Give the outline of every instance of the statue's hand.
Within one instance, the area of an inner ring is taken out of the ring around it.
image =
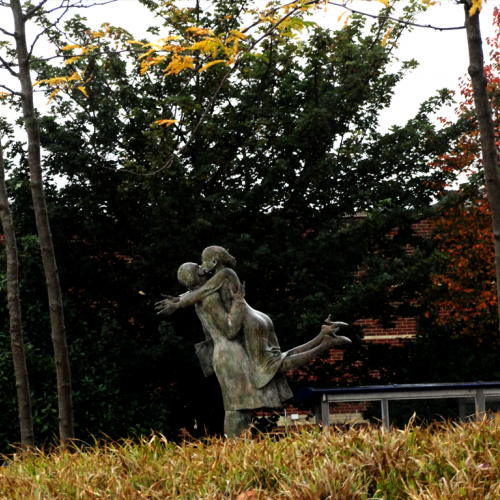
[[[155,306],[158,315],[170,315],[177,311],[180,307],[179,308],[180,298],[176,297],[167,296],[167,298],[163,300],[156,303]]]
[[[244,302],[245,294],[245,282],[242,283],[238,282],[234,285],[236,286],[230,290],[233,300],[240,303]]]

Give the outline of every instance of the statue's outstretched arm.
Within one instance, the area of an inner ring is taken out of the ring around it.
[[[180,308],[188,307],[201,302],[210,295],[218,291],[224,283],[228,281],[233,286],[239,281],[235,272],[232,269],[226,268],[218,272],[203,285],[196,290],[192,290],[178,297],[167,297],[166,299],[156,303],[156,308],[159,314],[171,315]]]

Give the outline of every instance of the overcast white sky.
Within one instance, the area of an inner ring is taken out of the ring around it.
[[[465,30],[445,31],[436,31],[431,29],[415,28],[412,32],[404,35],[397,53],[400,60],[416,59],[420,63],[419,67],[398,84],[391,108],[384,111],[381,117],[381,132],[395,124],[402,125],[416,113],[421,102],[435,94],[438,89],[445,88],[458,90],[458,80],[467,73],[468,55]],[[109,22],[115,26],[121,26],[133,33],[136,38],[149,37],[155,39],[144,30],[156,23],[150,12],[136,0],[119,0],[115,3],[92,8],[79,12],[87,17],[92,27],[97,29],[103,22]],[[464,7],[448,1],[444,1],[418,16],[417,22],[425,25],[429,24],[440,27],[464,26]],[[322,25],[337,28],[343,24],[344,20],[336,21],[344,9],[329,4],[327,11],[316,15],[314,20]],[[481,13],[481,27],[484,40],[493,34],[492,22],[494,5],[500,6],[500,0],[490,0]],[[352,7],[360,11],[376,13],[380,10],[381,3],[361,0],[354,0]],[[10,12],[4,7],[0,12],[0,26],[10,30]],[[36,101],[41,112],[45,111],[45,97]],[[202,7],[210,8],[214,0],[201,0]],[[11,117],[5,106],[0,106],[0,114]],[[185,5],[194,4],[194,0],[186,0],[179,2]],[[7,82],[5,74],[0,73],[1,83]],[[449,109],[445,114],[451,117],[453,110]],[[485,44],[485,57],[489,50]]]

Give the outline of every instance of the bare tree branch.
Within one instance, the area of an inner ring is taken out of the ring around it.
[[[6,35],[12,37],[16,36],[14,34],[9,32],[2,28],[0,28],[0,32],[1,32]]]
[[[6,61],[0,56],[0,61],[1,65],[11,73],[11,75],[17,78],[19,77],[18,73],[13,70],[12,67],[13,65],[14,67],[14,63],[10,63]]]
[[[98,55],[107,54],[112,55],[129,52],[136,52],[139,54],[147,51],[138,49],[133,49],[127,48],[127,49],[111,51],[102,51],[97,54],[90,54],[82,56],[77,56],[82,58],[86,57],[87,58],[97,57]],[[45,58],[34,58],[30,59],[30,63],[39,62],[46,62],[54,59],[67,57],[69,58],[68,54],[60,54],[49,57]],[[17,67],[18,63],[11,62],[13,63],[5,63],[10,67]]]
[[[6,90],[11,93],[11,94],[20,96],[21,94],[22,93],[13,90],[2,84],[0,84],[0,88],[2,88]]]
[[[62,18],[68,11],[70,7],[68,5],[60,16],[52,23],[36,36],[32,44],[31,45],[28,57],[31,57],[34,49],[35,45],[41,36],[47,32],[50,29],[59,23]]]
[[[341,7],[353,13],[377,19],[386,20],[384,19],[395,21],[395,22],[409,26],[432,29],[440,31],[455,30],[465,29],[465,26],[451,27],[439,27],[431,25],[425,25],[414,23],[397,18],[389,16],[382,16],[370,14],[352,9],[345,4],[337,4],[329,1],[329,5],[333,5]],[[318,3],[316,2],[310,2],[313,3]]]
[[[267,17],[271,15],[279,10],[283,8],[291,5],[296,4],[296,0],[293,1],[285,4],[279,5],[279,6],[272,9],[265,13],[265,17]],[[262,23],[260,19],[255,22],[243,30],[242,29],[242,33],[246,33],[247,32],[256,26]],[[325,0],[312,0],[302,5],[301,6],[301,7],[320,3]]]
[[[389,16],[383,16],[370,14],[356,10],[347,7],[347,1],[344,3],[336,3],[329,1],[328,6],[335,6],[343,8],[353,13],[359,14],[364,16],[382,20],[386,19],[394,21],[405,25],[432,29],[441,31],[448,30],[452,30],[465,29],[465,26],[453,27],[438,27],[430,25],[425,25],[414,23]],[[271,15],[284,7],[296,4],[296,0],[281,5],[272,9],[265,14],[267,16]],[[301,7],[323,3],[325,0],[311,0],[301,5]],[[254,27],[261,24],[261,20],[258,20],[241,32],[245,33]]]
[[[85,0],[79,0],[75,3],[71,4],[69,0],[64,0],[59,6],[49,10],[41,12],[45,15],[56,11],[57,10],[63,9],[63,11],[58,18],[41,32],[37,35],[30,48],[29,55],[31,57],[35,46],[40,37],[44,35],[48,30],[58,25],[62,18],[65,16],[69,9],[76,8],[90,8],[88,7],[103,5],[117,1],[118,0],[109,0],[102,2],[96,2],[91,4],[85,5],[81,3]],[[26,20],[34,16],[38,13],[41,8],[48,0],[43,0],[38,6],[30,10],[26,15]]]
[[[67,58],[67,55],[65,54],[59,54],[61,55],[57,55],[46,58],[36,58],[30,59],[30,63],[37,62],[44,62],[52,60],[58,58],[62,58],[66,56]],[[19,65],[16,63],[9,63],[9,66],[13,67],[17,67]]]
[[[107,4],[116,2],[118,0],[108,0],[106,1],[100,2],[96,2],[92,4],[87,5],[75,6],[77,8],[90,8],[96,6],[106,5]]]
[[[118,0],[108,0],[100,2],[96,2],[91,4],[85,5],[84,6],[82,2],[85,0],[79,0],[75,3],[70,5],[68,0],[64,0],[65,3],[68,3],[68,5],[61,5],[52,9],[44,11],[44,14],[46,14],[54,12],[61,9],[65,9],[68,7],[72,9],[75,8],[80,8],[85,9],[90,8],[96,6],[106,5],[107,4],[116,2]]]

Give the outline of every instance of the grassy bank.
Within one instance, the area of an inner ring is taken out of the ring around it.
[[[156,435],[139,443],[127,442],[84,448],[72,454],[59,451],[14,457],[6,467],[0,468],[0,499],[7,499],[59,499],[133,500],[146,499],[235,499],[244,492],[251,492],[248,498],[308,500],[318,499],[349,500],[378,498],[391,499],[500,499],[500,417],[493,420],[461,425],[449,424],[436,424],[427,428],[411,427],[407,429],[384,432],[376,428],[364,428],[326,432],[310,429],[279,439],[267,436],[252,439],[230,440],[213,439],[176,445]]]

